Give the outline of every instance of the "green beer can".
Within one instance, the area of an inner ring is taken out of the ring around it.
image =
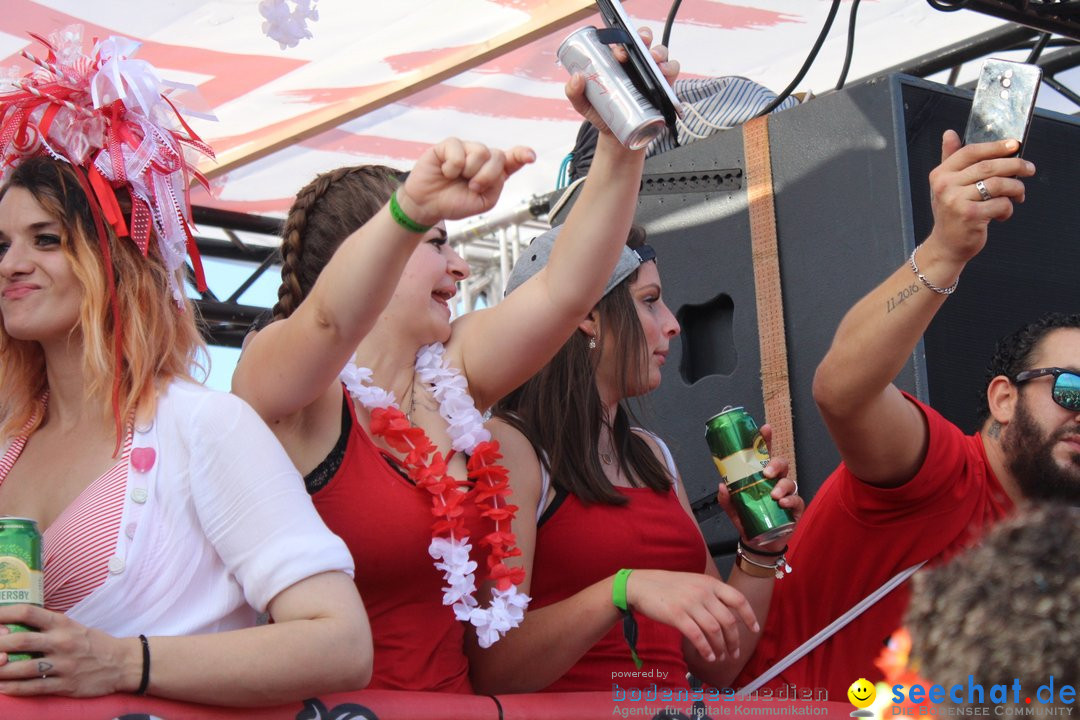
[[[10,517],[0,517],[0,605],[21,604],[43,605],[43,585],[41,536],[33,519]],[[7,624],[10,632],[26,632],[36,630],[20,624]],[[18,653],[9,655],[9,661],[25,660],[31,658],[30,654]]]
[[[780,506],[770,495],[776,481],[765,477],[763,471],[770,459],[768,449],[755,421],[742,407],[727,408],[706,422],[706,440],[717,468],[730,494],[731,500],[741,521],[747,539],[765,544],[793,533],[795,523],[791,513]]]

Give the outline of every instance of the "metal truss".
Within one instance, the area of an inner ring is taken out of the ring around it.
[[[949,70],[954,84],[959,66],[994,53],[1030,49],[1029,61],[1038,63],[1044,70],[1043,82],[1080,107],[1080,96],[1057,78],[1060,73],[1080,65],[1080,0],[952,0],[927,0],[941,10],[969,10],[991,14],[1013,23],[875,73],[873,77],[899,72],[922,77]],[[195,239],[203,257],[238,261],[252,267],[248,278],[224,297],[209,291],[196,300],[208,343],[239,347],[248,329],[269,308],[241,303],[240,298],[262,274],[280,265],[279,245],[282,221],[277,219],[197,206],[194,210],[196,226],[218,231]],[[453,233],[449,239],[454,249],[468,261],[473,275],[460,288],[464,312],[480,304],[493,305],[501,298],[506,278],[521,249],[537,234],[546,229],[550,202],[561,193],[556,191],[540,196],[499,217],[479,219],[475,224]],[[1044,49],[1058,48],[1042,56]]]
[[[1015,23],[1076,40],[1080,40],[1080,3],[1076,0],[928,0],[929,4],[936,9],[944,11],[971,10],[994,16]]]

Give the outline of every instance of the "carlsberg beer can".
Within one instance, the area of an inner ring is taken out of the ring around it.
[[[596,28],[590,26],[579,29],[566,38],[557,51],[559,61],[570,74],[581,72],[586,81],[585,93],[587,98],[622,144],[633,150],[642,149],[665,128],[665,121],[662,115],[636,88],[619,61],[615,59],[608,47],[599,41]]]
[[[43,606],[43,588],[41,536],[35,520],[15,517],[0,517],[0,605],[29,604]],[[33,629],[16,623],[6,625],[11,632],[27,632]],[[9,661],[30,659],[30,654],[9,654]]]
[[[706,422],[706,439],[716,466],[730,494],[731,500],[741,520],[746,539],[764,543],[778,539],[793,532],[795,525],[792,515],[770,496],[776,481],[765,477],[763,471],[771,457],[755,421],[742,407],[726,408]]]

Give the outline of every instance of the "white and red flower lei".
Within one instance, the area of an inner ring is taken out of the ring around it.
[[[521,622],[530,598],[516,588],[524,578],[524,569],[505,566],[505,558],[520,555],[514,534],[508,530],[518,508],[505,500],[510,493],[506,468],[499,463],[498,441],[492,441],[469,393],[466,379],[445,361],[443,344],[435,343],[419,349],[415,367],[421,382],[432,387],[453,446],[445,459],[421,428],[414,426],[396,404],[394,394],[372,384],[372,370],[348,363],[339,376],[352,396],[370,411],[370,433],[383,438],[393,449],[406,454],[403,464],[418,488],[431,493],[434,521],[429,552],[444,577],[443,604],[452,606],[459,621],[468,621],[475,627],[480,647],[488,648]],[[490,605],[481,608],[475,596],[477,563],[469,558],[472,546],[464,524],[464,503],[470,494],[482,517],[491,518],[495,529],[478,541],[491,549],[487,561],[489,577],[495,584]],[[447,464],[456,452],[468,452],[467,472],[473,489],[463,489],[462,483],[447,473]]]

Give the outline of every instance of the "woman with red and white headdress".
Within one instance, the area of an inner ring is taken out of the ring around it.
[[[371,635],[362,603],[350,578],[354,566],[346,546],[320,521],[286,452],[254,412],[238,398],[198,386],[189,375],[202,345],[180,275],[190,239],[187,178],[192,172],[182,145],[208,152],[166,100],[150,65],[131,58],[138,44],[116,37],[99,43],[88,57],[70,34],[51,42],[37,69],[0,96],[0,154],[4,172],[0,205],[0,515],[34,519],[43,531],[44,605],[0,605],[0,623],[28,625],[32,631],[14,632],[0,624],[0,693],[12,695],[62,694],[81,697],[130,692],[222,705],[268,704],[365,686],[372,671]],[[254,627],[262,610],[275,622]]]

